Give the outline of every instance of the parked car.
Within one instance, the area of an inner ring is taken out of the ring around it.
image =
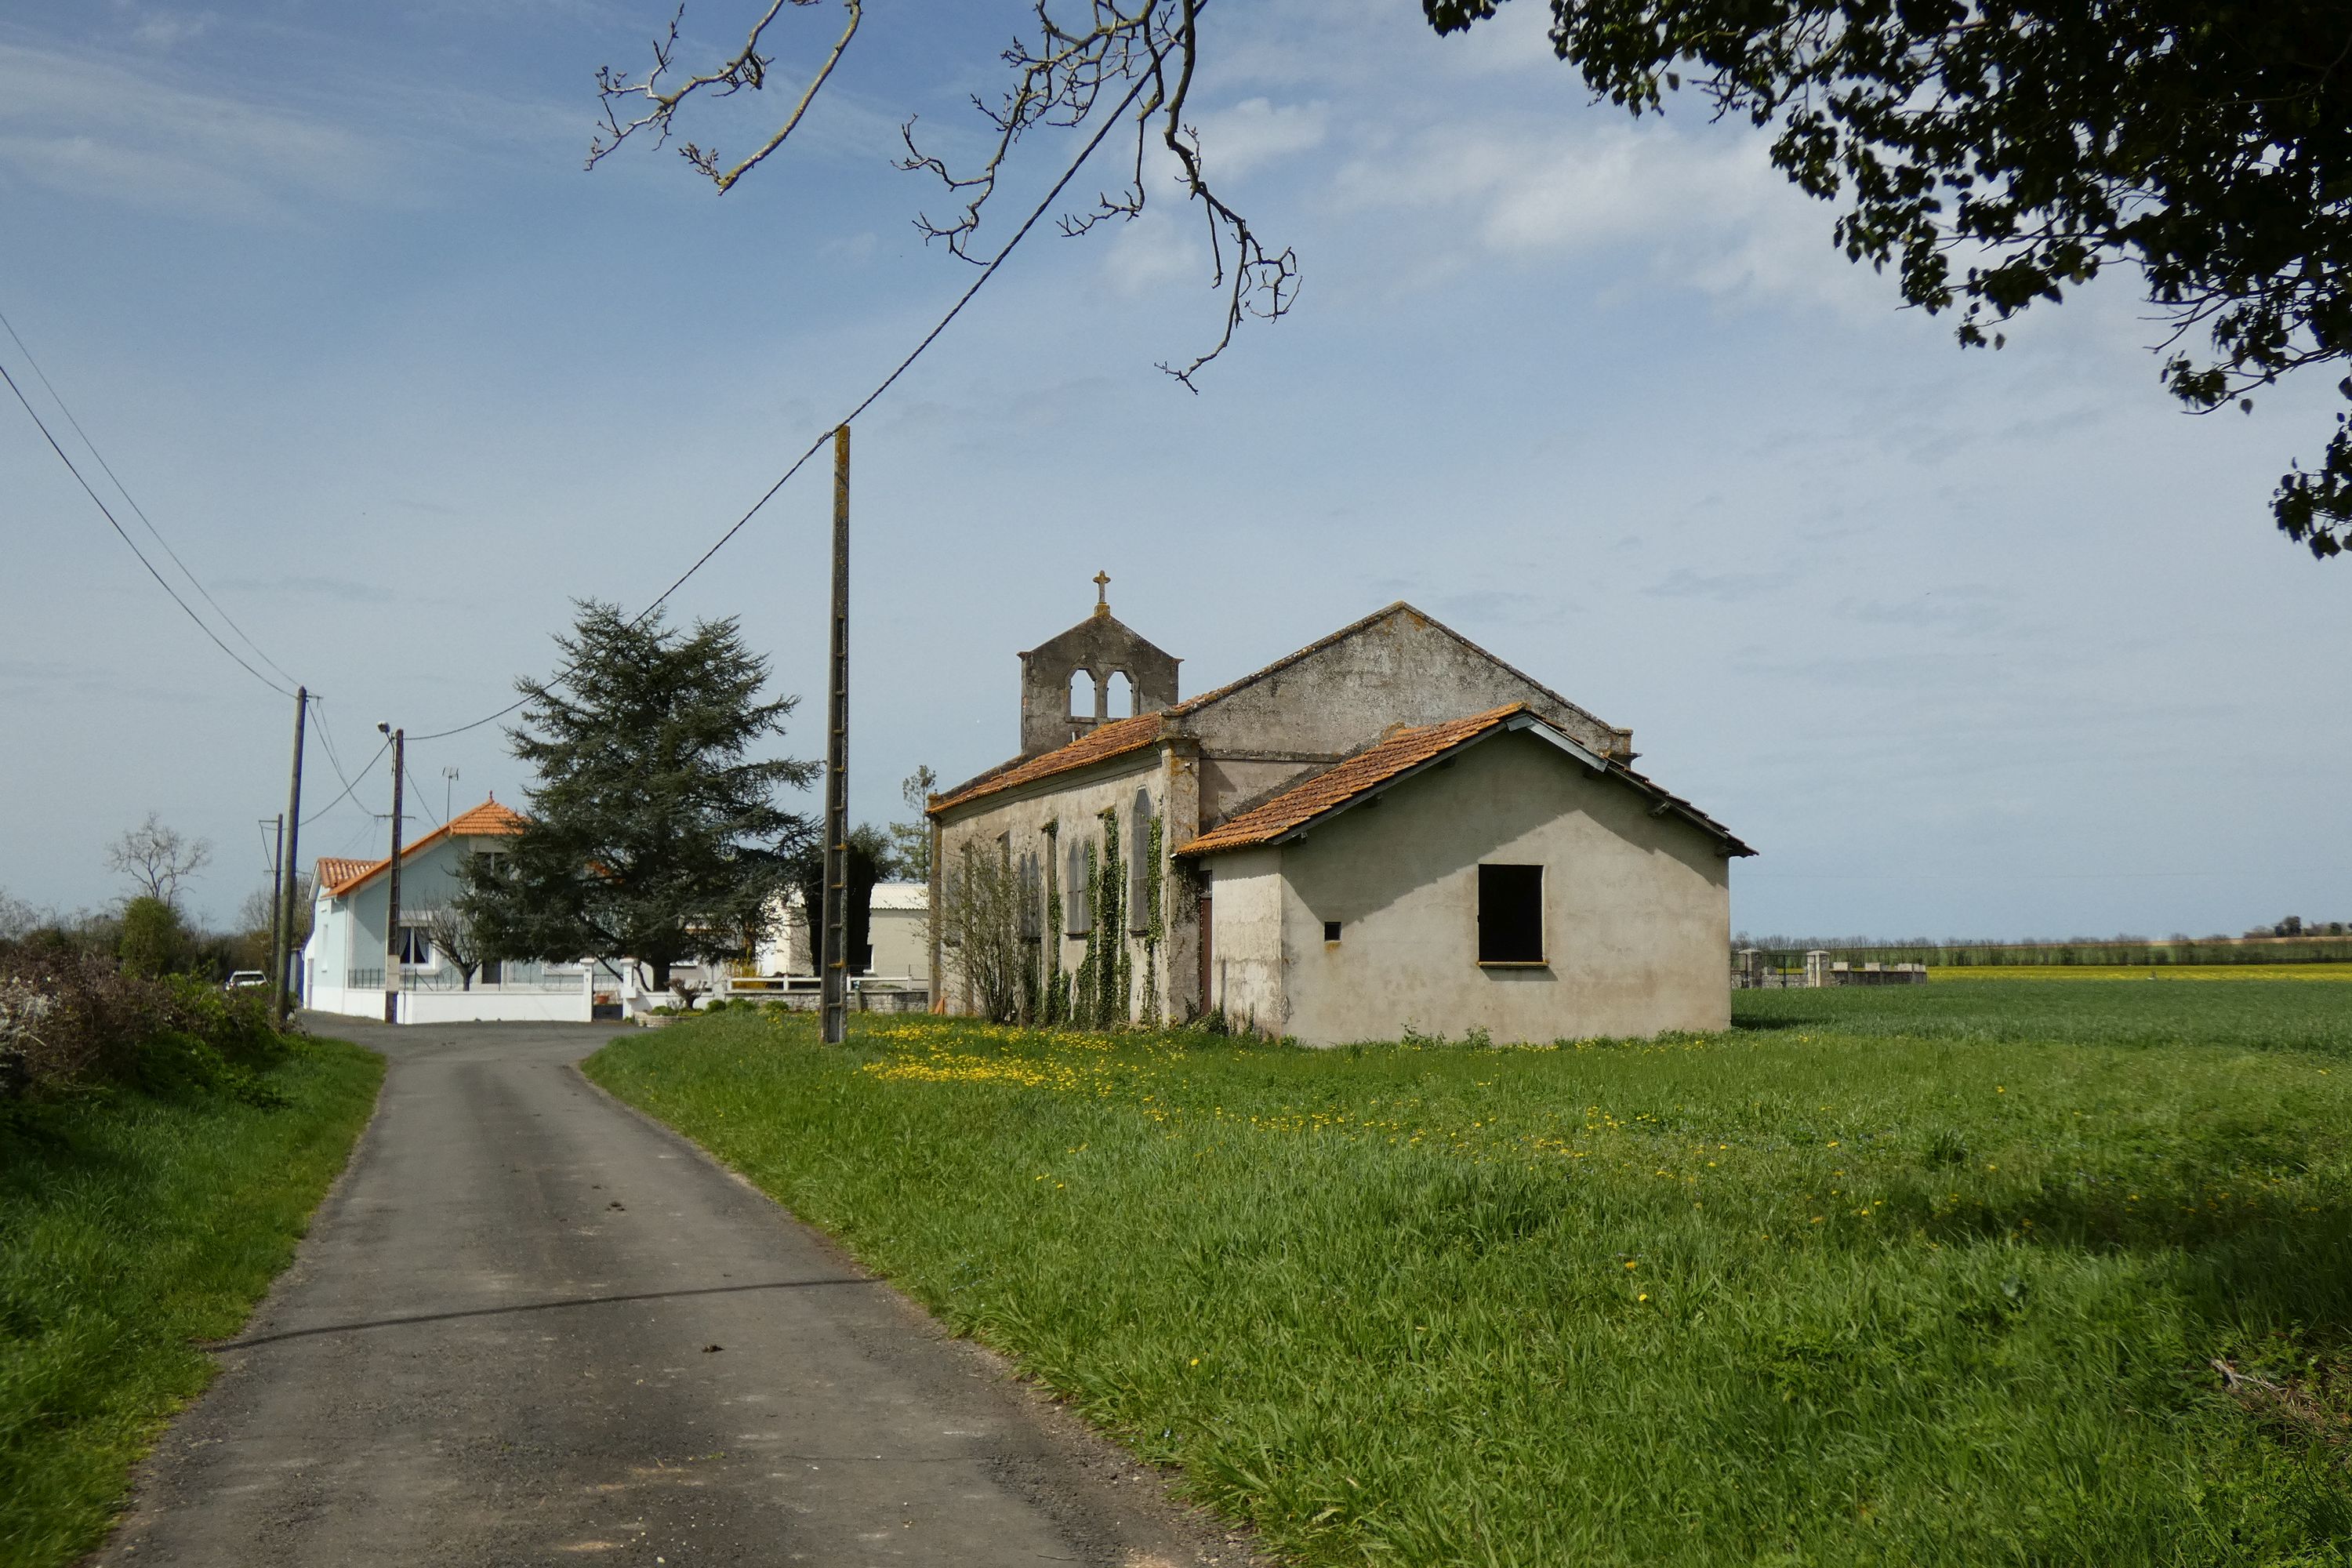
[[[268,983],[268,975],[262,971],[236,971],[229,975],[224,986],[225,991],[232,993],[248,989],[265,988]]]

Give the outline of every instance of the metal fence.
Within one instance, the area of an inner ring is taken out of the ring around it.
[[[455,969],[447,966],[403,972],[400,984],[402,992],[434,994],[474,991],[514,994],[579,994],[584,987],[583,971],[578,968],[517,963],[501,965],[495,979],[478,971],[470,983]],[[347,969],[345,985],[348,990],[383,990],[385,985],[383,968]]]

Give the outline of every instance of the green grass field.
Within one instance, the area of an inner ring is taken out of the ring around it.
[[[284,1102],[266,1109],[225,1093],[193,1089],[164,1098],[118,1089],[16,1114],[0,1128],[0,1565],[37,1568],[69,1563],[98,1543],[121,1498],[130,1469],[168,1416],[205,1385],[212,1365],[193,1342],[234,1334],[272,1278],[287,1264],[313,1209],[367,1120],[383,1068],[380,1058],[339,1042],[314,1041],[259,1076],[258,1086]]]
[[[1886,991],[1742,993],[1739,1027],[1720,1037],[1495,1051],[1420,1044],[1309,1052],[1190,1035],[1034,1036],[932,1019],[860,1019],[847,1047],[824,1048],[800,1019],[731,1015],[616,1041],[590,1064],[597,1081],[687,1131],[965,1332],[1004,1350],[1143,1457],[1181,1467],[1182,1484],[1298,1563],[2336,1563],[2352,1561],[2352,994],[2335,987],[2004,982]]]
[[[1930,984],[2017,980],[2040,981],[2119,980],[2270,982],[2286,980],[2315,982],[2352,982],[2352,963],[2316,963],[2266,964],[2080,965],[2032,965],[1929,966]]]

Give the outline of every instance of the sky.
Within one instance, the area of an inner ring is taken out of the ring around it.
[[[1643,122],[1588,100],[1526,0],[1465,37],[1438,38],[1410,0],[1270,0],[1208,16],[1194,105],[1209,173],[1302,272],[1293,313],[1245,327],[1190,394],[1157,368],[1213,342],[1220,321],[1202,226],[1155,162],[1145,216],[1072,239],[1043,226],[855,430],[852,805],[862,820],[905,818],[898,783],[919,764],[956,781],[1017,749],[1017,655],[1085,616],[1102,570],[1118,616],[1182,660],[1183,691],[1204,691],[1402,597],[1622,727],[1650,773],[1759,848],[1733,869],[1733,925],[1749,932],[1983,938],[2236,931],[2284,917],[2352,919],[2352,852],[2340,810],[2352,563],[2318,564],[2271,527],[2266,498],[2289,458],[2325,441],[2331,389],[2284,387],[2247,416],[2186,416],[2157,385],[2158,323],[2120,270],[1977,353],[1831,246],[1832,215],[1769,169],[1756,134],[1682,100]],[[321,694],[306,775],[302,856],[383,854],[390,790],[375,726],[446,731],[502,709],[519,675],[550,675],[576,599],[641,608],[679,574],[927,332],[971,275],[913,226],[949,205],[930,176],[894,168],[903,121],[953,160],[982,145],[970,95],[1001,89],[996,54],[1029,11],[1014,0],[870,0],[861,32],[792,143],[722,196],[670,152],[633,144],[585,172],[599,65],[641,71],[670,7],[657,0],[0,2],[0,311],[171,551],[275,667]],[[68,910],[119,898],[105,846],[150,813],[215,847],[188,903],[220,921],[268,874],[260,821],[283,810],[293,704],[211,646],[117,537],[13,399],[0,399],[0,891]],[[733,616],[801,708],[782,751],[820,757],[830,490],[814,462],[669,601],[674,618]],[[411,835],[488,795],[523,804],[531,781],[491,723],[409,747]],[[764,137],[842,23],[836,5],[782,16],[776,89],[718,104],[685,127],[727,153]],[[680,59],[716,60],[765,5],[691,0]],[[1045,136],[1020,149],[989,236],[1039,195],[1076,147]],[[102,493],[114,492],[4,333],[5,363]],[[122,523],[179,580],[135,514]]]

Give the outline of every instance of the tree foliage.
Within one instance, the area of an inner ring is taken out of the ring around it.
[[[1775,130],[1771,159],[1808,195],[1844,203],[1834,233],[1849,258],[1895,270],[1904,300],[1932,311],[1958,309],[1963,346],[1999,345],[2004,324],[2038,300],[2055,301],[2117,261],[2136,264],[2168,325],[2160,379],[2189,408],[2251,407],[2251,393],[2301,367],[2352,359],[2352,5],[2328,0],[1552,0],[1551,45],[1597,94],[1642,116],[1687,79],[1715,111]],[[2277,526],[2321,557],[2352,543],[2352,426],[2343,413],[2317,466],[2285,473],[2272,500]],[[1453,32],[1495,16],[1501,0],[1423,0],[1433,26]]]
[[[845,843],[845,942],[848,952],[848,970],[853,975],[866,973],[871,928],[871,894],[876,884],[893,876],[894,852],[887,836],[869,824],[860,824],[851,829]],[[799,892],[808,933],[810,962],[822,973],[824,904],[824,855],[820,834],[793,856],[789,869],[790,885]]]
[[[191,958],[191,935],[173,906],[161,897],[142,894],[129,900],[122,910],[118,955],[124,971],[138,977],[155,978],[183,971]]]
[[[902,781],[901,798],[913,814],[909,819],[890,823],[888,829],[892,858],[891,875],[907,880],[928,882],[930,875],[931,828],[926,813],[930,795],[937,790],[938,777],[929,765],[920,765]]]
[[[674,963],[742,955],[764,938],[771,896],[784,885],[789,861],[812,836],[807,821],[774,804],[780,788],[805,786],[818,773],[812,763],[758,757],[764,742],[780,736],[797,699],[763,697],[768,661],[746,650],[732,618],[669,631],[657,615],[629,622],[613,605],[582,602],[572,636],[557,639],[565,668],[555,679],[517,681],[527,700],[522,725],[509,732],[514,753],[536,771],[527,825],[498,854],[467,857],[457,907],[472,924],[483,954],[508,958],[633,960],[649,967],[654,989],[667,989]]]
[[[1957,310],[1961,344],[1998,347],[2011,319],[2122,262],[2136,267],[2164,321],[2160,382],[2192,411],[2251,406],[2252,394],[2296,370],[2352,360],[2352,5],[2346,0],[1550,0],[1552,47],[1598,96],[1644,116],[1687,83],[1715,112],[1773,130],[1772,161],[1811,195],[1843,204],[1833,234],[1851,259],[1894,270],[1904,300],[1933,311]],[[1064,216],[1065,234],[1142,211],[1146,152],[1162,148],[1175,162],[1183,195],[1205,222],[1226,307],[1223,335],[1177,374],[1185,382],[1224,350],[1244,318],[1286,314],[1298,285],[1296,257],[1269,248],[1210,185],[1200,137],[1185,116],[1206,34],[1201,0],[1034,0],[1034,27],[1003,53],[1009,89],[974,101],[990,125],[983,157],[961,172],[918,148],[909,121],[904,165],[941,178],[959,210],[918,228],[965,258],[1021,137],[1037,127],[1132,132],[1133,161],[1094,208]],[[591,162],[637,132],[666,140],[688,102],[767,86],[776,0],[733,57],[698,75],[677,77],[675,23],[647,79],[600,77],[608,121]],[[2319,459],[2283,474],[2272,500],[2277,526],[2322,558],[2352,544],[2352,417],[2340,411]],[[732,166],[689,141],[684,155],[722,191],[783,143],[856,33],[860,0],[847,0],[848,24],[775,135]],[[1429,23],[1445,34],[1491,19],[1502,0],[1422,0]]]

